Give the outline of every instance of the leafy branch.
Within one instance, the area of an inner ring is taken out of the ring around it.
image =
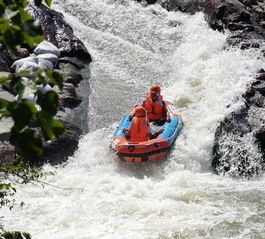
[[[42,176],[42,171],[37,168],[32,167],[26,162],[20,159],[32,159],[39,156],[43,153],[43,146],[45,142],[52,140],[63,135],[65,131],[63,123],[56,119],[55,116],[57,114],[59,97],[53,88],[58,87],[61,91],[63,87],[63,77],[56,72],[47,70],[40,70],[36,72],[20,72],[16,74],[11,74],[7,77],[0,78],[0,84],[9,83],[11,92],[16,92],[16,100],[11,101],[5,100],[0,98],[0,120],[4,118],[10,118],[14,123],[10,133],[10,141],[15,147],[17,153],[16,158],[10,165],[2,165],[0,168],[0,179],[3,180],[7,174],[15,175],[21,178],[24,184],[38,177]],[[44,40],[41,28],[24,9],[27,7],[27,0],[0,0],[0,42],[1,48],[5,51],[11,51],[16,52],[18,48],[23,47],[31,49],[38,43]],[[0,208],[6,206],[12,209],[14,201],[10,199],[17,190],[8,183],[0,183]],[[9,239],[30,239],[31,237],[29,233],[15,231],[11,232],[4,231],[4,229],[0,227],[0,238]],[[34,0],[36,5],[40,5],[43,0]],[[47,5],[51,5],[52,0],[44,0]],[[26,92],[32,92],[27,96]]]

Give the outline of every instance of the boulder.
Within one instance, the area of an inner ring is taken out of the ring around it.
[[[212,166],[217,173],[243,177],[250,177],[261,173],[265,168],[265,130],[264,126],[265,120],[265,80],[259,80],[259,75],[256,81],[252,83],[243,96],[245,100],[244,106],[237,112],[233,112],[222,121],[216,130],[215,135],[215,140],[213,150]],[[263,72],[259,73],[263,75]]]
[[[83,69],[85,67],[84,63],[77,58],[75,57],[61,57],[61,59],[60,57],[58,61],[59,65],[61,63],[69,63],[73,65],[79,69]]]
[[[72,109],[75,108],[81,104],[82,100],[82,99],[79,98],[76,93],[75,88],[72,83],[66,83],[65,82],[63,91],[58,92],[59,96],[59,104],[61,108],[68,108]]]
[[[82,133],[82,131],[79,127],[75,126],[75,125],[63,120],[65,126],[66,132],[64,136],[57,139],[46,145],[45,148],[43,155],[38,159],[38,163],[41,164],[49,162],[52,165],[56,165],[61,163],[67,161],[68,157],[73,155],[78,145],[79,139]]]
[[[8,59],[7,54],[1,53],[0,51],[0,71],[9,72],[10,70],[8,63],[9,60]]]
[[[56,69],[55,71],[59,73],[63,76],[65,82],[67,83],[71,83],[76,87],[77,87],[79,83],[83,80],[82,75],[78,73],[72,73],[66,72],[59,70]]]
[[[211,27],[216,30],[222,31],[228,29],[233,33],[228,37],[227,41],[228,45],[236,46],[240,45],[241,49],[246,49],[250,47],[256,48],[260,46],[260,42],[264,43],[265,31],[263,25],[263,20],[265,12],[263,8],[257,5],[257,1],[253,0],[209,0],[205,7],[204,14],[205,12],[205,18]]]
[[[40,24],[44,33],[45,38],[59,48],[61,56],[74,56],[82,59],[91,62],[91,57],[83,43],[73,34],[73,30],[70,25],[65,22],[62,14],[42,4],[40,6],[36,6],[32,0],[27,7],[28,14],[31,14],[34,19],[39,21]]]
[[[15,151],[14,146],[9,143],[9,133],[6,137],[6,134],[0,134],[0,165],[10,162],[14,159],[15,155]],[[6,139],[5,140],[2,138],[6,138]]]
[[[180,11],[189,13],[194,14],[195,12],[203,10],[208,0],[164,0],[166,1],[162,1],[161,6],[163,7],[169,11],[176,11],[180,10]]]
[[[218,30],[222,30],[226,29],[228,24],[235,23],[251,24],[250,17],[250,13],[246,8],[244,4],[237,0],[209,0],[205,7],[204,11],[206,20],[212,28]]]

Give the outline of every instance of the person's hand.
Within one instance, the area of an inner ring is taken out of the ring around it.
[[[171,119],[169,113],[166,118],[166,120],[167,122],[171,122]]]
[[[131,121],[132,121],[133,115],[129,115],[128,120]]]

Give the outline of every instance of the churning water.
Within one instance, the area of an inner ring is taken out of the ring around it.
[[[89,124],[90,132],[80,140],[79,149],[66,165],[56,168],[46,165],[47,170],[55,171],[55,175],[49,176],[42,180],[57,187],[28,184],[21,186],[17,185],[17,202],[22,201],[26,204],[22,207],[17,206],[11,211],[3,210],[6,229],[29,231],[35,239],[53,238],[58,239],[174,239],[222,238],[251,239],[265,238],[265,177],[260,177],[250,180],[242,180],[214,175],[210,167],[214,133],[219,121],[234,109],[238,109],[243,103],[241,96],[249,82],[253,81],[256,70],[265,66],[254,50],[242,51],[238,49],[224,50],[226,35],[209,29],[201,12],[193,16],[177,12],[168,12],[157,5],[145,7],[133,0],[56,0],[54,7],[64,13],[68,22],[72,25],[77,36],[84,42],[92,56],[90,87]],[[152,83],[161,83],[164,98],[175,103],[186,124],[178,138],[168,160],[134,164],[120,162],[108,147],[109,140],[119,120],[128,109],[143,99],[145,94]]]

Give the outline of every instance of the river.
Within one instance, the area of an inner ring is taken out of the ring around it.
[[[257,239],[265,238],[265,177],[260,175],[249,180],[215,175],[211,168],[211,154],[215,130],[221,120],[233,110],[238,109],[244,102],[240,96],[255,76],[255,72],[264,66],[264,59],[258,59],[256,50],[226,49],[225,40],[228,34],[211,30],[205,21],[202,13],[190,15],[179,12],[169,12],[157,5],[145,7],[139,3],[131,0],[55,0],[53,7],[64,14],[67,22],[71,24],[76,34],[85,44],[92,56],[89,104],[89,133],[81,138],[77,152],[64,165],[53,167],[45,164],[45,170],[55,172],[41,180],[52,185],[40,184],[17,185],[16,206],[12,211],[3,208],[5,229],[29,231],[34,239],[180,239],[217,239],[222,238],[245,239]],[[161,85],[164,99],[172,101],[176,106],[184,121],[185,125],[176,141],[168,160],[133,164],[120,162],[108,146],[110,138],[122,115],[131,107],[143,99],[150,86],[155,83]],[[26,204],[22,208],[18,205],[22,201]]]

